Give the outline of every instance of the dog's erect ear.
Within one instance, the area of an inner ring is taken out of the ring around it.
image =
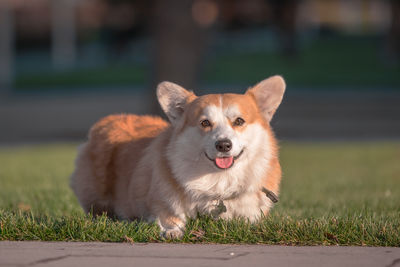
[[[269,122],[272,118],[276,110],[281,103],[286,86],[284,79],[280,76],[276,75],[262,81],[247,91],[246,94],[250,94],[253,95],[259,108],[265,119]]]
[[[171,82],[164,81],[159,84],[157,88],[157,96],[161,107],[168,117],[171,123],[174,123],[183,114],[186,104],[188,104],[190,100],[196,96],[193,93],[186,90],[182,87],[178,85]]]

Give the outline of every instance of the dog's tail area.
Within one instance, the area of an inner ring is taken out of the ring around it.
[[[168,127],[168,123],[159,118],[148,116],[142,116],[122,114],[108,116],[98,121],[90,130],[89,135],[88,142],[81,146],[79,154],[76,163],[76,169],[71,178],[71,186],[77,195],[82,205],[87,212],[90,208],[111,211],[110,207],[115,191],[115,187],[122,173],[123,179],[128,179],[130,170],[134,168],[134,164],[140,159],[143,149],[151,142],[152,138],[159,134],[162,130]]]
[[[132,123],[127,122],[127,115],[111,115],[100,120],[90,129],[88,142],[82,145],[78,149],[78,155],[75,164],[75,170],[70,179],[70,184],[85,212],[92,212],[95,214],[100,214],[105,211],[110,215],[112,211],[110,204],[114,191],[114,186],[116,181],[115,164],[118,148],[122,144],[130,141],[134,139],[132,132]]]
[[[117,115],[111,115],[104,118],[97,122],[91,129],[89,133],[89,140],[87,146],[87,152],[90,159],[91,168],[96,180],[99,193],[105,196],[114,194],[113,193],[116,176],[115,169],[115,162],[117,155],[118,148],[123,144],[131,141],[135,138],[134,133],[134,125],[132,122],[132,115],[121,114]]]

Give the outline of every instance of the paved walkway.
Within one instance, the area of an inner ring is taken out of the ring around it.
[[[161,266],[166,267],[171,266],[175,267],[182,266],[227,266],[231,267],[242,266],[270,266],[274,267],[287,266],[305,267],[322,266],[343,267],[347,266],[378,267],[393,267],[400,266],[400,248],[370,247],[302,247],[251,245],[193,245],[171,244],[144,244],[108,243],[22,242],[11,242],[5,241],[0,243],[0,266],[94,266],[98,267],[107,266]]]
[[[288,89],[286,96],[272,123],[279,139],[310,140],[349,140],[400,139],[400,92],[350,92],[346,91],[334,92],[293,92]],[[80,141],[85,139],[90,126],[103,116],[116,113],[137,113],[141,114],[149,112],[151,100],[139,92],[121,91],[104,91],[104,92],[53,94],[13,95],[0,99],[0,123],[2,130],[0,134],[0,144],[75,140]],[[155,92],[153,98],[155,102]]]

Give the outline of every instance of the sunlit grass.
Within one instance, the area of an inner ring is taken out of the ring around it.
[[[190,221],[183,239],[175,242],[295,244],[307,245],[328,244],[383,246],[400,246],[400,143],[282,143],[281,158],[284,175],[280,200],[269,216],[255,224],[250,224],[243,220],[227,221],[220,220],[216,221],[206,217]],[[44,240],[138,242],[161,242],[166,241],[159,237],[157,225],[138,222],[114,221],[104,217],[93,218],[83,213],[76,199],[68,185],[69,176],[73,169],[73,161],[76,154],[76,146],[60,144],[9,148],[0,148],[0,240]]]

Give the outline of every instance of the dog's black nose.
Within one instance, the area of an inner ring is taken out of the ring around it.
[[[220,139],[222,140],[218,140],[215,144],[216,149],[221,152],[227,152],[231,150],[232,148],[232,142],[228,139]]]

